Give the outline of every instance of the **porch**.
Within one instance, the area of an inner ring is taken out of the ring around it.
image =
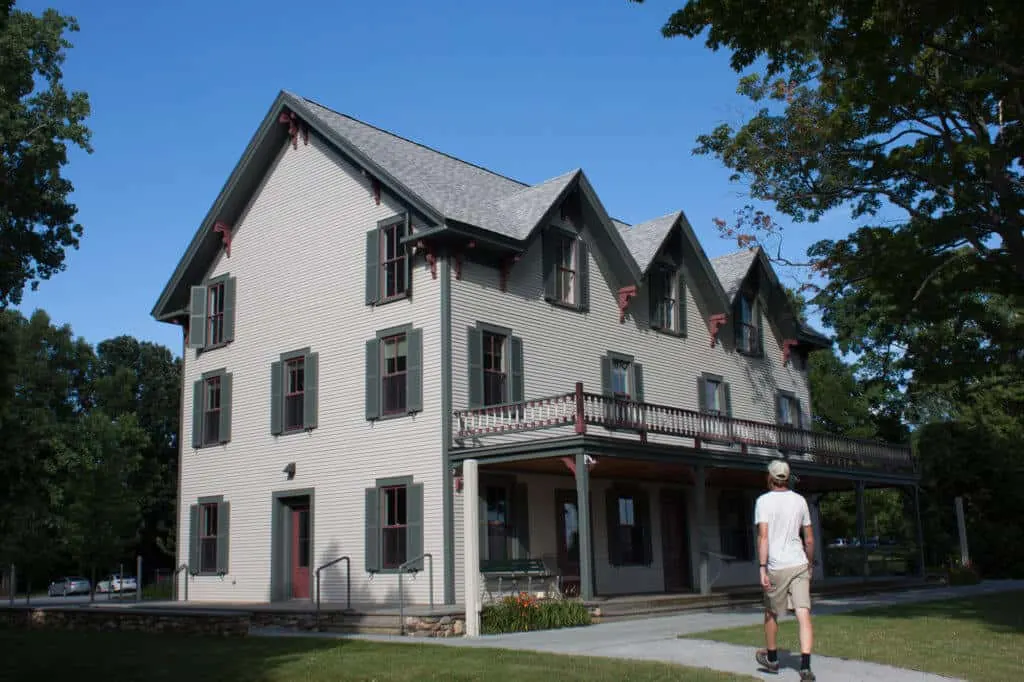
[[[824,552],[818,501],[823,493],[849,490],[858,493],[859,535],[865,540],[863,493],[871,487],[900,487],[915,510],[917,474],[908,447],[833,437],[786,427],[589,394],[578,384],[574,392],[554,397],[455,413],[455,445],[449,453],[456,471],[456,492],[477,498],[476,510],[456,509],[456,553],[479,555],[480,593],[485,601],[516,590],[577,595],[586,600],[642,595],[709,595],[756,584],[757,567],[752,505],[764,488],[764,470],[769,458],[789,459],[798,490],[809,499],[816,536],[816,579],[823,579]],[[920,574],[920,533],[906,541],[909,559],[895,565],[894,576],[908,578]],[[856,558],[869,576],[867,542]],[[476,518],[475,525],[467,525],[467,510]]]

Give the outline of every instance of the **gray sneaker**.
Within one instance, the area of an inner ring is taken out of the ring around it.
[[[777,674],[779,670],[779,664],[778,660],[773,662],[768,660],[768,652],[764,649],[758,649],[755,654],[755,661],[766,671],[773,674]],[[810,679],[814,680],[813,675]]]
[[[815,674],[809,669],[801,669],[799,672],[801,682],[812,682],[816,680]]]

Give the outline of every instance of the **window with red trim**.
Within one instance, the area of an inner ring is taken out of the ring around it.
[[[505,347],[507,336],[492,332],[484,331],[482,335],[483,345],[483,377],[484,381],[483,394],[483,402],[485,406],[502,404],[507,402],[507,369]]]
[[[225,285],[223,281],[207,286],[207,300],[206,345],[216,345],[224,342]]]
[[[398,414],[405,413],[407,408],[407,370],[408,346],[407,335],[402,333],[380,339],[383,356],[382,377],[382,409],[385,414]]]
[[[286,361],[285,366],[285,430],[290,431],[303,429],[305,425],[304,412],[305,390],[305,362],[303,356]]]
[[[206,379],[204,383],[203,426],[202,433],[204,446],[220,443],[221,385],[221,376],[215,376]]]
[[[407,559],[407,529],[408,525],[407,506],[407,487],[403,485],[381,488],[382,512],[382,567],[388,569],[399,568]]]
[[[407,274],[408,270],[406,260],[408,256],[406,247],[401,241],[404,234],[404,220],[381,227],[381,290],[384,299],[396,298],[406,295],[408,289]]]
[[[200,573],[212,573],[217,571],[218,523],[218,503],[204,503],[199,506],[200,516],[199,532],[200,562],[198,569]]]
[[[569,236],[560,236],[557,243],[558,255],[556,277],[557,275],[557,297],[560,302],[570,304],[575,303],[576,279],[577,270],[576,255],[577,240]]]

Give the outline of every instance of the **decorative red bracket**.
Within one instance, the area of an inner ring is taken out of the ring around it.
[[[506,293],[508,285],[508,280],[511,268],[520,260],[521,256],[519,253],[502,259],[500,266],[500,277],[499,282],[501,291]]]
[[[784,367],[790,360],[793,349],[800,343],[794,339],[784,339],[782,346],[782,363]]]
[[[461,281],[462,277],[462,267],[464,255],[463,249],[455,252],[455,272],[457,281]],[[476,247],[475,240],[470,240],[465,247],[467,249],[472,249]]]
[[[430,267],[432,279],[437,279],[437,258],[431,245],[421,240],[416,242],[417,249],[424,250],[426,261]]]
[[[371,178],[371,184],[373,196],[375,203],[375,205],[379,206],[381,202],[381,186],[380,181],[376,178]]]
[[[576,472],[575,457],[566,456],[560,459],[570,472],[575,476]],[[592,471],[597,462],[595,458],[589,455],[585,455],[585,459],[588,472]]]
[[[298,144],[298,137],[301,130],[304,145],[308,145],[309,134],[308,127],[305,122],[298,118],[294,112],[286,110],[280,114],[278,121],[282,124],[288,124],[288,134],[292,141],[293,148],[297,150]]]
[[[230,259],[232,238],[232,227],[219,221],[214,224],[214,232],[222,234],[222,243],[225,247],[225,254]]]
[[[626,311],[630,302],[637,294],[637,285],[630,285],[620,288],[618,291],[618,304],[620,315],[620,324],[624,322]]]
[[[717,342],[719,333],[721,329],[727,322],[727,314],[723,313],[719,313],[710,316],[709,320],[711,336],[711,341],[710,346],[714,347]]]

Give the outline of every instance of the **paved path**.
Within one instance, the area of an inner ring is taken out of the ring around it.
[[[740,674],[757,675],[757,666],[753,659],[753,648],[702,640],[679,639],[678,635],[761,623],[762,613],[752,608],[684,613],[678,615],[609,623],[580,628],[484,636],[476,639],[459,638],[445,639],[423,638],[414,642],[448,646],[496,648],[667,662]],[[840,597],[816,600],[815,614],[840,613],[871,607],[961,597],[1024,589],[1024,581],[989,581],[980,585],[904,591],[859,597]],[[931,682],[950,678],[866,662],[814,655],[812,664],[819,679],[825,682],[857,682],[875,680],[890,682]],[[339,637],[410,643],[408,637],[317,633],[297,633],[263,629],[252,632],[257,635]],[[760,674],[767,680],[797,680],[798,657],[779,653],[784,667],[779,675]]]

